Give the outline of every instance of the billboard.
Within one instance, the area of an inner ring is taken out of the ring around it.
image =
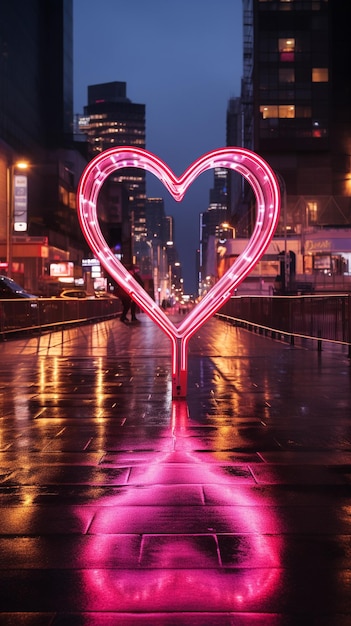
[[[27,188],[27,176],[22,174],[20,175],[14,175],[14,185],[13,189],[14,193],[14,211],[13,215],[14,219],[14,231],[19,232],[23,232],[27,231],[27,195],[28,197]]]

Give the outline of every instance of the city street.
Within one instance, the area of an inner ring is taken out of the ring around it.
[[[187,401],[172,401],[170,342],[145,314],[139,314],[139,323],[125,325],[117,319],[56,332],[1,342],[0,383],[1,524],[0,529],[0,626],[351,626],[351,372],[346,347],[324,348],[322,352],[274,340],[212,318],[190,341]]]

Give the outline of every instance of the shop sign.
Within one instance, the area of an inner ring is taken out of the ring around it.
[[[331,251],[332,245],[330,240],[306,240],[305,245],[305,253],[320,252]]]

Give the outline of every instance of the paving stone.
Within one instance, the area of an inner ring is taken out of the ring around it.
[[[322,354],[273,340],[212,319],[189,342],[188,398],[172,402],[169,339],[142,313],[139,326],[131,329],[113,320],[41,337],[24,337],[1,343],[0,383],[0,626],[351,626],[351,417],[350,362],[344,354],[325,349]]]

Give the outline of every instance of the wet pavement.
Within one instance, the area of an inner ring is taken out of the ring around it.
[[[141,323],[127,326],[115,320],[36,337],[29,337],[0,343],[0,507],[0,626],[164,626],[351,626],[351,411],[350,362],[342,347],[320,353],[239,329],[217,319],[210,320],[190,342],[188,390],[187,401],[172,401],[170,342],[144,314],[139,315]]]

